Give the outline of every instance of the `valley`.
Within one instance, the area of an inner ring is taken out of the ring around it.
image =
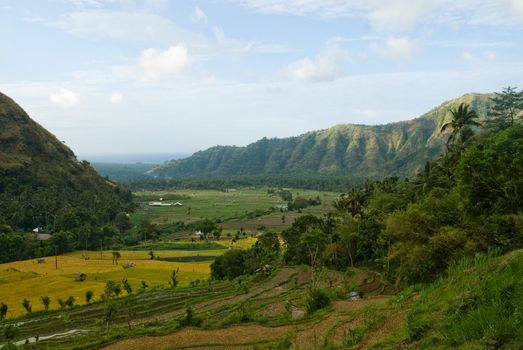
[[[0,95],[0,115],[9,127],[0,132],[0,142],[17,154],[2,154],[0,166],[0,331],[3,335],[2,349],[108,349],[326,349],[517,349],[523,341],[519,311],[523,302],[523,254],[521,177],[512,176],[523,171],[523,127],[519,122],[500,120],[499,129],[490,129],[488,116],[480,116],[465,101],[450,109],[450,118],[442,119],[441,134],[449,136],[442,152],[430,160],[412,177],[385,176],[354,183],[340,191],[334,190],[343,183],[324,174],[317,178],[294,174],[292,180],[276,177],[270,181],[246,177],[185,179],[137,178],[137,167],[130,167],[121,184],[100,176],[88,162],[79,162],[71,151],[29,118],[13,101]],[[278,183],[301,183],[296,187],[274,185]],[[17,134],[39,137],[12,137]]]
[[[523,0],[284,0],[1,0],[0,5],[0,237],[0,350],[523,350],[523,91],[522,86]]]

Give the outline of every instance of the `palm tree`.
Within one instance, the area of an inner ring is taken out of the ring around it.
[[[449,128],[453,129],[447,141],[447,147],[448,147],[457,141],[463,147],[472,136],[473,134],[471,127],[476,126],[480,126],[480,123],[475,120],[479,117],[474,110],[469,110],[469,105],[462,103],[456,108],[449,110],[452,118],[443,124],[440,131],[445,132]]]
[[[354,217],[362,212],[364,206],[365,200],[365,193],[353,187],[348,193],[344,194],[336,201],[334,205],[337,210],[344,212],[348,212]]]

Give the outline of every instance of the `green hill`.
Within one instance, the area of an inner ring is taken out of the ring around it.
[[[81,224],[99,224],[111,221],[117,213],[128,208],[131,202],[131,194],[103,178],[86,162],[79,162],[73,152],[53,135],[29,117],[25,111],[10,98],[0,93],[0,224],[7,224],[24,229],[44,226],[51,230],[72,228]]]
[[[167,178],[207,176],[274,175],[348,175],[354,178],[380,177],[389,175],[410,176],[423,166],[426,161],[433,159],[442,153],[446,137],[440,133],[440,128],[448,113],[448,109],[462,102],[469,103],[483,119],[488,107],[489,95],[469,94],[457,99],[448,101],[418,118],[408,121],[372,126],[345,124],[324,130],[309,132],[299,136],[280,139],[275,138],[271,139],[264,138],[245,147],[227,146],[218,146],[197,152],[188,158],[167,162],[148,172],[154,176]]]

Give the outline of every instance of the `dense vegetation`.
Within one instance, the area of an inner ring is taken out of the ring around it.
[[[441,130],[451,129],[444,153],[435,161],[428,162],[413,180],[392,177],[355,187],[340,197],[336,204],[337,211],[323,217],[308,215],[296,219],[290,228],[282,232],[281,237],[286,245],[282,260],[287,264],[309,264],[315,269],[325,266],[344,270],[347,266],[363,265],[378,270],[401,287],[415,283],[432,281],[454,263],[465,257],[492,249],[506,252],[523,246],[523,181],[517,174],[523,174],[523,127],[509,114],[497,113],[490,120],[503,117],[508,122],[490,132],[473,133],[479,126],[479,115],[466,104],[461,104],[450,111],[451,119],[442,125]],[[259,251],[228,252],[214,265],[213,273],[218,276],[234,277],[242,273],[250,273],[252,268],[228,270],[227,260],[236,265],[241,260],[246,267],[252,254],[260,261]],[[497,108],[500,101],[493,100]]]
[[[363,178],[359,179],[353,176],[315,175],[300,175],[256,175],[234,176],[213,176],[182,178],[174,178],[170,179],[151,177],[145,177],[124,182],[125,185],[134,191],[153,190],[196,189],[211,189],[224,191],[230,188],[238,188],[251,186],[307,189],[312,189],[322,191],[337,191],[341,192],[347,188],[364,182]]]
[[[87,162],[79,162],[70,149],[35,122],[13,101],[5,95],[0,94],[0,200],[0,225],[4,225],[0,231],[0,262],[11,260],[25,259],[54,251],[54,245],[61,251],[75,248],[68,245],[74,241],[75,246],[95,243],[98,237],[114,230],[111,225],[116,222],[118,214],[133,209],[131,192],[99,176]],[[31,235],[17,232],[27,232],[36,228],[54,234],[51,244],[38,241]]]
[[[484,116],[490,103],[489,95],[466,95],[459,99],[447,102],[418,118],[410,121],[373,126],[357,125],[341,125],[328,129],[304,134],[300,136],[282,139],[262,139],[245,147],[227,146],[218,146],[198,152],[187,158],[164,163],[149,173],[153,176],[163,178],[179,178],[209,176],[226,177],[230,176],[289,175],[330,175],[347,176],[354,180],[365,178],[372,178],[376,179],[391,176],[411,177],[420,169],[427,160],[432,160],[443,151],[446,135],[439,132],[449,108],[454,108],[461,103],[466,103]]]

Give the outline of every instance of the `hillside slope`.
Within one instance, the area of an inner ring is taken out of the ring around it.
[[[241,282],[248,288],[238,288],[238,280],[214,281],[172,291],[170,287],[135,293],[111,301],[118,311],[108,330],[104,321],[108,301],[98,300],[87,305],[46,312],[34,312],[16,319],[8,319],[3,325],[17,324],[19,332],[15,340],[20,345],[38,333],[42,339],[33,345],[38,349],[101,349],[112,350],[185,349],[294,349],[298,350],[339,349],[521,349],[523,344],[523,321],[521,317],[521,307],[523,299],[523,251],[518,250],[499,257],[493,252],[480,254],[464,259],[450,269],[448,276],[430,284],[413,286],[394,296],[384,293],[384,285],[380,275],[365,270],[355,269],[349,283],[363,294],[363,298],[358,300],[336,299],[325,309],[305,317],[297,311],[306,309],[304,303],[310,280],[310,271],[304,267],[283,267],[267,278],[259,276],[253,278],[243,277]],[[332,284],[331,295],[344,295],[343,286],[347,281],[340,272],[331,271],[320,279],[320,285],[325,288]],[[195,322],[190,328],[184,324],[189,306]],[[64,337],[49,337],[55,334],[64,334]]]
[[[372,126],[345,124],[324,130],[309,132],[299,136],[280,139],[262,139],[245,147],[227,146],[218,146],[197,152],[190,157],[165,163],[152,170],[149,175],[165,178],[208,176],[213,176],[314,174],[318,175],[348,175],[355,178],[388,176],[388,175],[411,176],[428,160],[435,158],[443,149],[446,136],[441,134],[439,130],[448,113],[448,109],[462,102],[470,104],[481,116],[485,116],[489,101],[489,95],[469,94],[457,99],[448,101],[418,118],[408,121]]]
[[[131,195],[114,184],[101,177],[87,162],[79,162],[72,151],[54,136],[30,118],[25,111],[10,98],[0,92],[0,224],[7,224],[26,229],[38,226],[56,226],[58,221],[67,214],[72,221],[63,226],[74,226],[80,217],[87,223],[95,224],[111,220],[116,213],[127,208],[131,201]]]

